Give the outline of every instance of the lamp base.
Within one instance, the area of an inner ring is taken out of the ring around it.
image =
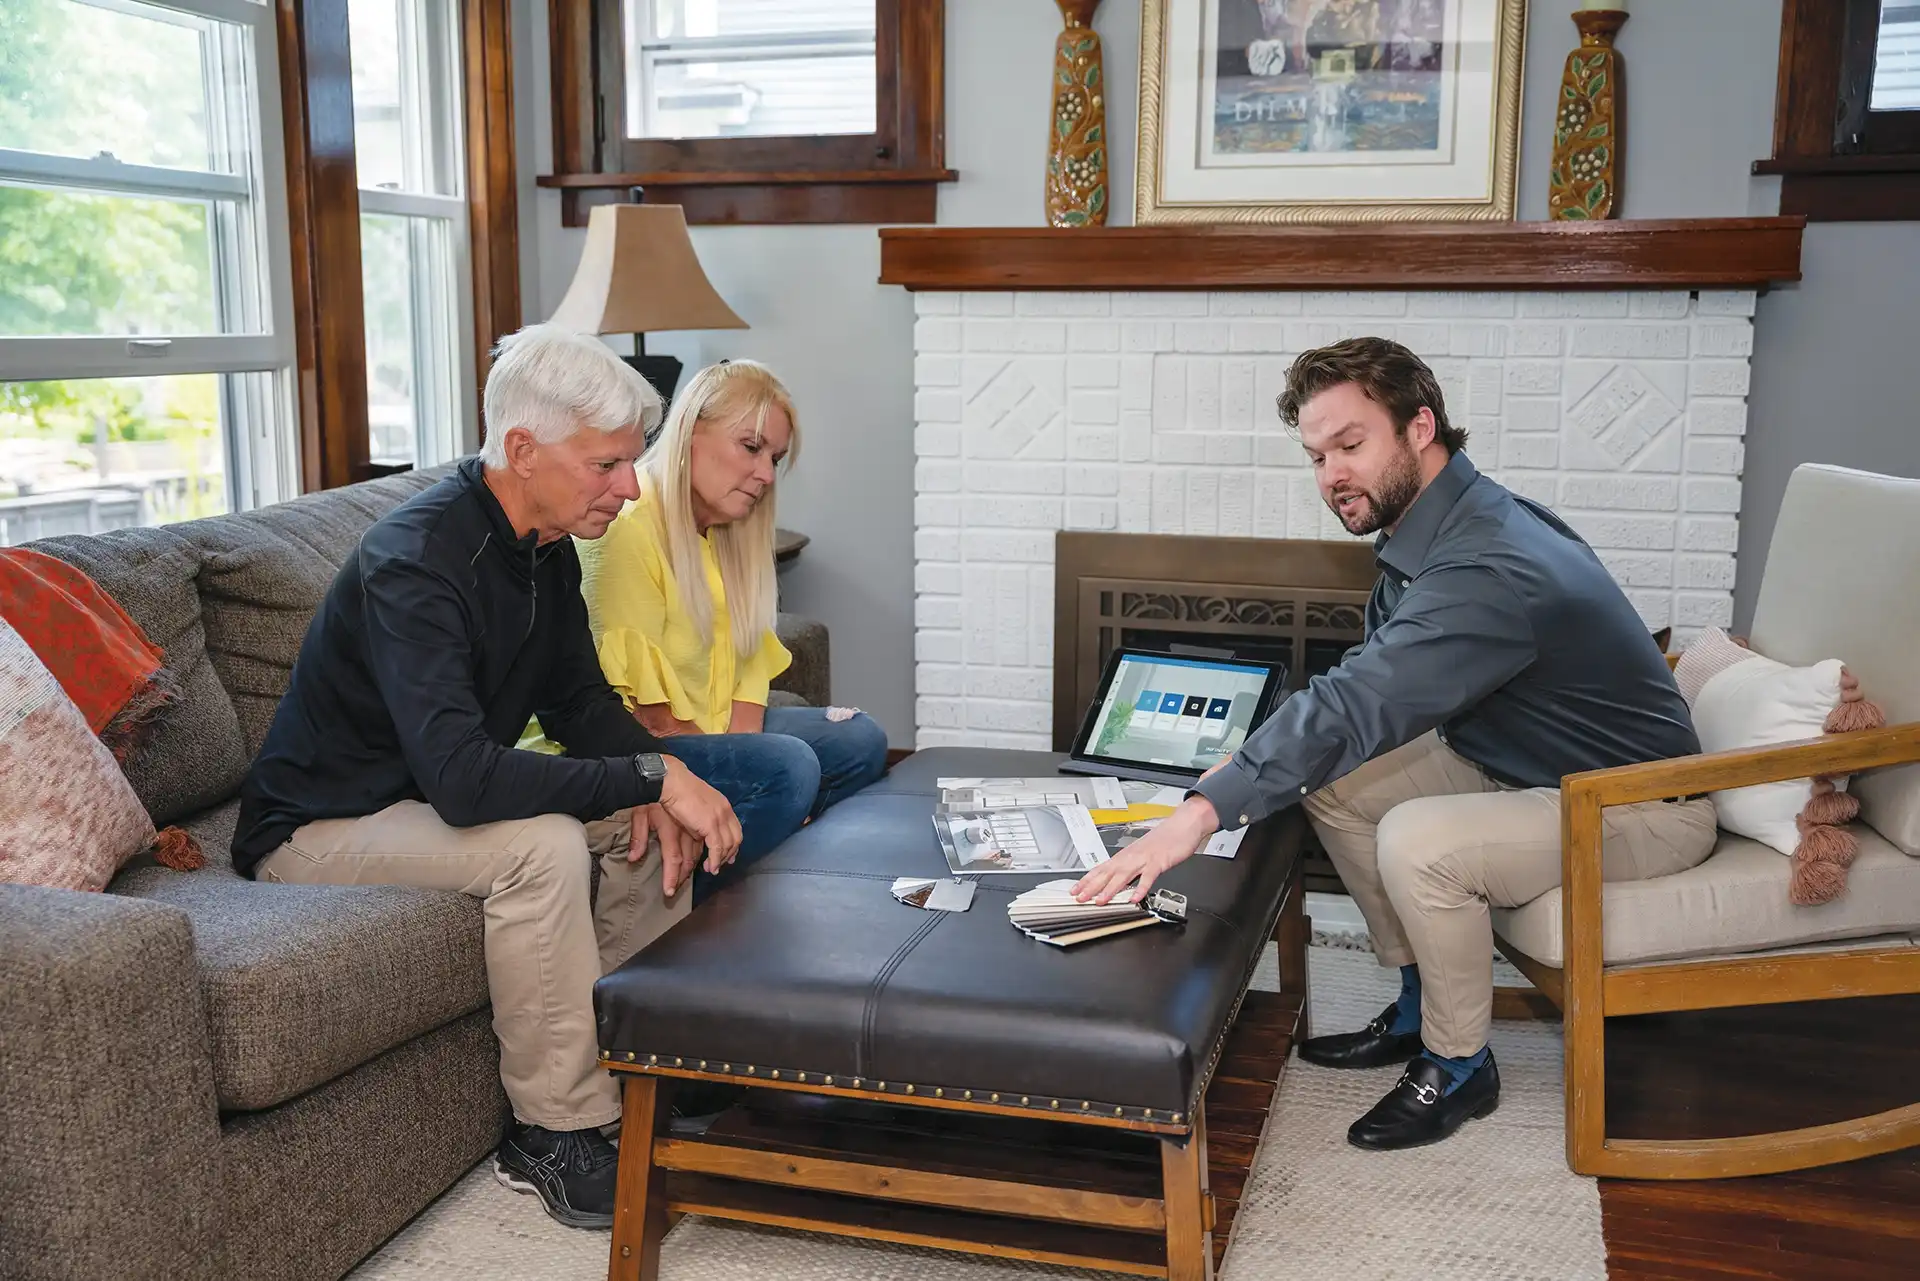
[[[661,396],[664,405],[671,402],[683,369],[683,362],[678,358],[667,355],[638,354],[622,357],[626,362],[640,373]]]

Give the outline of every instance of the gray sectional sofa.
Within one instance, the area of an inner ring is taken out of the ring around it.
[[[397,475],[241,515],[34,544],[88,572],[163,648],[185,692],[127,774],[157,825],[182,824],[198,836],[211,866],[187,874],[136,861],[100,895],[0,885],[0,1279],[106,1276],[304,1281],[342,1276],[493,1148],[505,1116],[483,964],[480,903],[457,894],[392,887],[311,887],[258,884],[232,874],[227,855],[241,781],[282,694],[309,618],[366,526],[438,477],[438,472]],[[779,629],[796,662],[779,683],[779,701],[827,702],[827,637],[820,625],[782,615]]]

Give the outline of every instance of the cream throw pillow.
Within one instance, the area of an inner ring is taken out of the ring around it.
[[[1885,722],[1880,709],[1863,698],[1857,682],[1837,658],[1795,668],[1745,649],[1716,628],[1705,632],[1681,655],[1674,678],[1690,708],[1702,749],[1709,753],[1760,747],[1876,727]],[[1858,814],[1858,801],[1846,793],[1848,777],[1842,774],[1769,783],[1711,793],[1719,826],[1771,846],[1793,860],[1789,900],[1805,907],[1831,901],[1845,890],[1847,869],[1857,853],[1857,837],[1846,827]]]
[[[1715,752],[1779,744],[1821,736],[1826,719],[1841,700],[1842,661],[1833,658],[1799,669],[1745,650],[1747,656],[1706,679],[1693,706],[1693,720],[1704,752]],[[1814,781],[1809,777],[1711,793],[1720,826],[1791,855],[1802,839],[1796,820],[1813,796]],[[1835,790],[1845,792],[1847,779],[1843,775],[1833,780]]]
[[[0,881],[88,891],[100,891],[123,864],[149,846],[156,836],[152,821],[109,751],[42,661],[4,618],[0,618]]]

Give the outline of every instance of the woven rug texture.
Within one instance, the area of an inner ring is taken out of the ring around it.
[[[1393,1154],[1363,1152],[1345,1143],[1345,1128],[1393,1086],[1398,1068],[1345,1073],[1290,1061],[1237,1218],[1221,1281],[1606,1281],[1598,1195],[1594,1182],[1571,1174],[1564,1161],[1560,1030],[1552,1024],[1498,1023],[1492,1038],[1504,1085],[1500,1109],[1439,1145]],[[350,1275],[355,1281],[588,1281],[606,1274],[608,1234],[567,1229],[546,1217],[536,1200],[499,1187],[485,1161]],[[980,1281],[1030,1277],[1095,1278],[1106,1274],[688,1217],[666,1239],[660,1276],[669,1281]],[[1321,1033],[1357,1028],[1393,998],[1398,979],[1352,946],[1310,950],[1314,1030]],[[1254,986],[1277,986],[1271,948]]]

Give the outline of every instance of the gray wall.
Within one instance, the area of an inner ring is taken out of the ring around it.
[[[752,330],[657,336],[652,346],[693,364],[746,355],[772,363],[796,393],[805,437],[802,460],[781,488],[781,523],[811,535],[813,544],[783,580],[784,606],[823,620],[832,630],[835,698],[868,709],[900,747],[912,743],[912,299],[902,290],[877,285],[878,239],[871,227],[696,228],[694,241],[709,274]],[[1920,225],[1837,224],[1808,230],[1804,282],[1771,291],[1759,304],[1735,623],[1747,625],[1780,495],[1793,465],[1818,460],[1920,476],[1920,439],[1905,390],[1920,292]],[[1620,36],[1628,101],[1621,213],[1630,218],[1743,215],[1777,210],[1775,184],[1750,177],[1749,163],[1769,152],[1781,0],[1665,0],[1638,6]],[[941,189],[939,222],[950,225],[1038,225],[1042,220],[1042,178],[1055,7],[1036,0],[947,0],[948,160],[961,179]],[[515,0],[526,316],[545,317],[565,292],[584,233],[559,226],[559,196],[532,188],[533,175],[551,170],[545,0]],[[1520,169],[1519,217],[1543,218],[1551,125],[1561,63],[1577,39],[1566,0],[1531,4]],[[1136,101],[1140,0],[1105,0],[1095,22],[1105,44],[1114,222],[1131,221]]]

